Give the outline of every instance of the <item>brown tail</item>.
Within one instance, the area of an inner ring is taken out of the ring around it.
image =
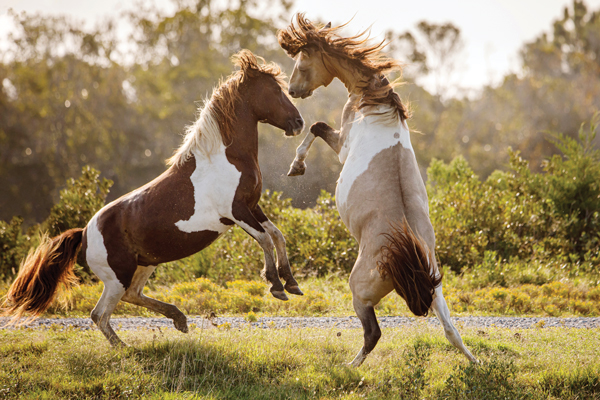
[[[3,313],[4,316],[13,315],[12,324],[25,313],[31,314],[32,318],[36,318],[48,308],[55,297],[59,283],[68,287],[77,282],[73,269],[82,240],[83,229],[71,229],[54,238],[42,237],[41,243],[35,251],[31,251],[21,266],[17,277],[10,287],[5,302],[9,305],[7,310]]]
[[[405,300],[411,312],[418,316],[426,316],[431,306],[435,289],[441,282],[442,275],[437,276],[433,270],[431,260],[432,254],[420,238],[416,236],[405,220],[404,222],[396,226],[392,224],[392,232],[385,235],[390,242],[382,247],[382,259],[377,262],[377,267],[382,277],[389,276],[397,293]]]

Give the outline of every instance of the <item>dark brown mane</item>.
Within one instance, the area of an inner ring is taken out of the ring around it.
[[[278,40],[281,47],[293,58],[303,50],[313,49],[328,57],[346,62],[353,69],[367,79],[358,86],[363,91],[363,96],[357,107],[359,109],[384,104],[389,105],[397,112],[397,116],[403,121],[409,117],[409,113],[402,103],[398,94],[394,92],[394,86],[384,77],[384,72],[401,71],[401,64],[397,61],[385,56],[381,52],[386,45],[385,41],[372,45],[368,44],[368,31],[361,32],[357,35],[349,37],[340,37],[336,32],[347,24],[329,28],[319,28],[307,19],[303,13],[299,13],[287,29],[278,31]],[[367,114],[376,114],[375,111]]]
[[[247,80],[262,74],[273,77],[282,88],[286,86],[285,77],[278,65],[274,63],[266,63],[264,59],[255,55],[248,50],[242,50],[230,58],[239,69],[224,80],[219,81],[218,87],[214,89],[210,99],[205,102],[204,108],[199,110],[199,115],[197,121],[186,128],[185,136],[182,144],[171,158],[167,160],[167,165],[180,165],[189,159],[195,149],[209,154],[223,143],[227,146],[231,143],[236,119],[235,106],[240,97],[240,85]]]

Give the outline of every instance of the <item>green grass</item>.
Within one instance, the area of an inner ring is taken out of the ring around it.
[[[120,335],[131,347],[113,350],[97,331],[44,331],[22,330],[0,332],[0,398],[36,399],[51,398],[82,399],[140,398],[161,399],[421,399],[600,399],[600,329],[566,329],[562,328],[526,330],[488,329],[462,329],[463,339],[481,361],[481,365],[472,365],[446,341],[440,329],[421,324],[410,328],[384,329],[380,343],[362,366],[356,369],[346,366],[362,344],[362,332],[358,330],[314,329],[216,329],[204,330],[194,329],[187,335],[171,330],[121,331]]]

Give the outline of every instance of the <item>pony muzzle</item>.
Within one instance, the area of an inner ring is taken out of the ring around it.
[[[291,137],[299,135],[303,130],[305,125],[303,118],[301,116],[294,118],[290,119],[287,123],[288,127],[285,131],[285,135]]]

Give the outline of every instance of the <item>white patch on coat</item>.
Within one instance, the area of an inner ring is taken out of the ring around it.
[[[205,230],[217,231],[220,235],[230,227],[219,222],[222,217],[233,219],[232,206],[235,194],[241,178],[241,172],[232,164],[228,160],[225,153],[225,146],[221,144],[219,150],[209,157],[198,151],[194,151],[196,167],[190,178],[194,188],[194,214],[187,220],[181,220],[175,223],[179,230],[189,233]]]
[[[405,148],[409,149],[414,153],[410,140],[410,134],[404,122],[400,122],[394,126],[384,126],[379,123],[377,116],[367,116],[353,123],[339,155],[340,162],[344,165],[339,178],[336,190],[336,200],[339,206],[343,206],[347,201],[349,192],[355,180],[367,170],[372,159],[383,150],[394,146],[399,143]]]
[[[87,238],[86,261],[91,270],[104,282],[105,286],[110,285],[116,285],[124,288],[111,267],[108,262],[108,255],[104,240],[98,226],[98,217],[101,212],[100,210],[88,223],[86,232]]]

